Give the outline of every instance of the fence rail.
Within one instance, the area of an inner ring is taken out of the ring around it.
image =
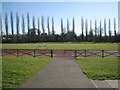
[[[16,57],[23,56],[31,56],[35,57],[40,56],[44,56],[53,57],[53,50],[43,49],[1,49],[1,56],[18,56]]]
[[[101,58],[108,57],[120,57],[120,50],[64,50],[64,53],[69,53],[69,55],[71,51],[71,56],[76,57],[74,58],[81,57],[103,57]],[[73,56],[73,54],[74,54],[74,55]]]
[[[32,57],[44,56],[53,57],[57,55],[58,54],[57,52],[63,56],[61,57],[75,57],[73,58],[82,57],[103,57],[101,58],[108,57],[120,57],[120,50],[63,50],[64,52],[64,54],[61,54],[59,50],[55,50],[43,49],[0,49],[1,52],[0,53],[1,56],[18,56],[16,57],[23,56],[34,56]]]

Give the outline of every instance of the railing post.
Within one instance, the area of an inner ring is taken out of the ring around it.
[[[53,50],[51,50],[51,58],[53,58]]]
[[[35,52],[36,50],[34,48],[34,58],[35,56]]]
[[[118,56],[120,59],[120,49],[118,49]]]
[[[65,48],[64,50],[64,57],[65,55]]]
[[[17,57],[19,57],[19,49],[17,49]]]
[[[75,49],[75,59],[77,56],[77,54],[76,56],[77,52]]]
[[[3,49],[1,49],[1,53],[3,57]]]
[[[102,50],[102,58],[104,58],[104,50]]]
[[[85,51],[85,58],[86,56],[86,49]]]

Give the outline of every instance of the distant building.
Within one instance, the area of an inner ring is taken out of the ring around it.
[[[33,33],[33,28],[32,28],[30,29],[29,29],[31,36]],[[35,28],[35,34],[39,34],[37,32],[38,29]]]

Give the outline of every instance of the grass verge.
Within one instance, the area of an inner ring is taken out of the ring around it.
[[[36,72],[49,62],[51,59],[50,57],[34,57],[36,58],[32,57],[3,57],[2,60],[2,88],[15,88],[17,87],[22,83],[29,78]]]
[[[106,80],[104,79],[108,80],[111,80],[120,79],[119,75],[120,73],[118,71],[118,58],[114,57],[108,57],[102,58],[96,57],[98,58],[92,57],[88,57],[86,58],[77,58],[76,61],[86,75],[90,78],[96,80]]]
[[[67,42],[63,43],[48,42],[44,43],[24,43],[18,44],[20,43],[16,44],[17,43],[13,44],[2,44],[2,48],[5,49],[91,49],[96,50],[97,49],[99,50],[106,49],[104,50],[108,49],[106,50],[113,49],[118,49],[118,43],[99,43],[85,42],[81,43],[83,42],[79,43]]]

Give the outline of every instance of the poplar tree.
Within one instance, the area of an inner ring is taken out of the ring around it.
[[[18,11],[16,14],[16,22],[17,34],[17,42],[19,42],[19,20]]]
[[[25,24],[24,19],[24,15],[22,13],[22,35],[23,33],[22,38],[22,42],[25,43]]]
[[[52,16],[52,33],[53,37],[55,35],[54,24],[54,20]]]
[[[69,19],[67,19],[67,34],[69,34]]]
[[[114,17],[114,42],[118,41],[117,40],[116,28],[116,19]]]
[[[52,16],[52,41],[55,41],[55,35],[54,24],[54,20]]]
[[[39,21],[39,16],[38,19],[38,27],[37,31],[38,35],[38,40],[40,43],[40,32],[41,34],[39,25],[40,24]]]
[[[73,33],[73,41],[75,41],[75,20],[73,16],[73,25],[72,29]]]
[[[107,40],[106,29],[106,19],[104,19],[104,32],[105,36],[104,34],[105,38],[105,43]]]
[[[41,23],[42,21],[42,25],[43,35],[45,35],[45,31],[44,24],[44,17],[42,15]]]
[[[13,23],[13,14],[11,10],[11,18],[10,16],[11,20],[11,31],[12,33],[11,42],[14,42],[14,30],[13,26],[14,28]]]
[[[49,22],[49,18],[48,16],[47,22],[48,34],[49,36],[50,34],[50,29]]]
[[[36,36],[35,27],[35,19],[33,15],[33,42],[37,41],[36,40]]]
[[[86,18],[85,23],[85,28],[86,32],[85,30],[86,34],[86,43],[88,40],[88,22]]]
[[[81,21],[81,27],[82,35],[81,39],[83,42],[84,33],[83,35],[84,25],[84,21],[82,16]]]
[[[61,19],[61,33],[62,37],[64,33],[63,30],[63,19]]]
[[[101,20],[100,22],[100,43],[102,40],[101,39],[102,35],[102,31],[101,24]]]
[[[97,21],[95,19],[95,43],[97,40]]]
[[[27,23],[28,35],[28,42],[31,42],[31,38],[30,31],[30,24],[29,13],[27,13]]]
[[[0,11],[0,42],[2,43],[3,36],[2,25],[2,16]]]
[[[63,29],[64,31],[63,26],[63,19],[61,17],[61,37],[60,38],[62,39],[60,39],[62,43],[64,39],[64,33]]]
[[[69,19],[67,19],[67,33],[66,37],[67,41],[70,41],[70,34],[69,23]]]
[[[6,40],[8,43],[8,17],[6,12],[5,17],[5,23],[6,35]]]
[[[75,20],[73,16],[73,27],[72,31],[73,29],[73,34],[75,34]]]
[[[45,33],[44,22],[44,17],[42,15],[41,23],[42,21],[41,25],[42,23],[42,28],[43,34],[42,32],[43,36],[43,41],[45,41]]]
[[[111,41],[111,22],[109,18],[109,41]]]
[[[90,19],[90,32],[89,33],[90,37],[90,41],[94,40],[93,39],[93,35],[92,26],[92,21]]]

